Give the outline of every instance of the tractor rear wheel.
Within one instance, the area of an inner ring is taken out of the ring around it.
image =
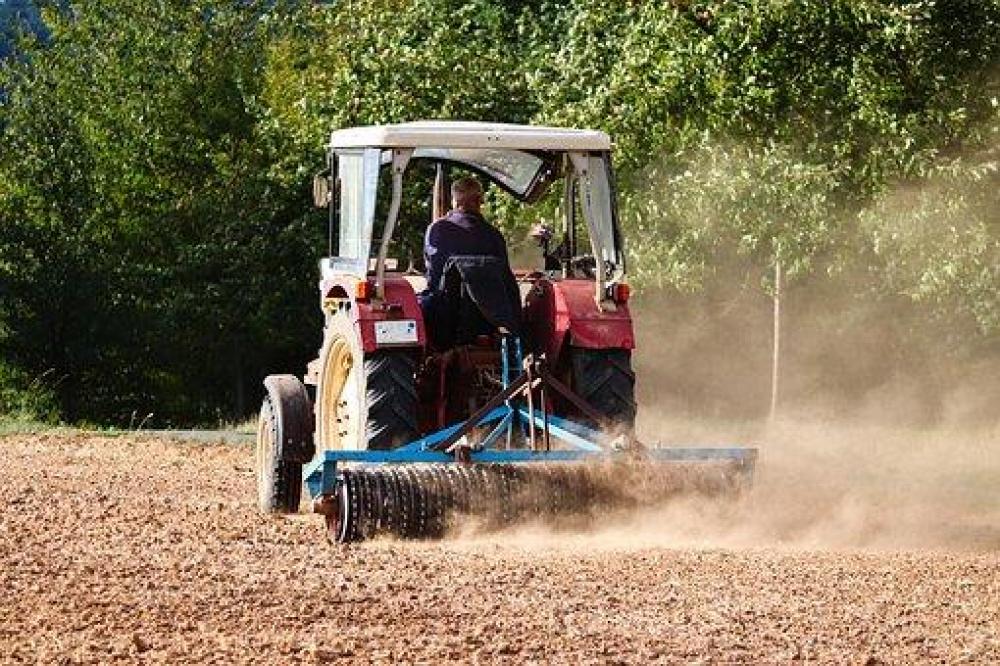
[[[411,353],[396,350],[375,352],[364,357],[367,411],[366,435],[368,449],[385,450],[413,441],[418,437],[417,407],[418,397],[415,388],[416,359]]]
[[[294,513],[298,510],[302,484],[302,464],[296,461],[286,459],[281,454],[278,416],[270,396],[266,396],[263,402],[259,418],[256,457],[256,469],[258,492],[258,504],[261,512],[269,514]]]
[[[323,450],[343,450],[390,449],[414,440],[418,435],[418,398],[415,387],[417,355],[414,349],[382,349],[365,353],[352,323],[344,318],[336,316],[330,324],[323,352],[317,396],[317,442]]]
[[[636,414],[636,405],[634,395],[635,375],[631,367],[631,351],[626,349],[594,349],[575,347],[571,349],[573,387],[576,393],[601,414],[611,422],[615,431],[631,434],[634,430]]]

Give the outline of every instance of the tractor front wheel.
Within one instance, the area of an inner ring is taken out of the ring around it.
[[[262,513],[271,514],[293,513],[297,512],[300,500],[302,481],[302,464],[282,457],[280,447],[279,422],[272,400],[270,396],[264,398],[259,418],[256,455],[256,470],[259,508]]]
[[[317,442],[323,450],[342,450],[390,449],[413,440],[418,436],[417,406],[419,401],[415,390],[416,354],[411,349],[383,349],[365,354],[353,330],[338,319],[331,324],[332,331],[323,352],[323,361],[317,396]]]

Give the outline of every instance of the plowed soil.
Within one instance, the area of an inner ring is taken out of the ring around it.
[[[373,542],[344,548],[325,543],[320,517],[264,518],[255,512],[251,450],[242,445],[172,443],[160,440],[63,434],[0,438],[0,662],[214,662],[398,662],[483,661],[581,663],[709,662],[782,663],[800,659],[842,663],[1000,662],[1000,563],[993,531],[952,548],[936,542],[903,547],[786,539],[791,527],[781,522],[774,538],[718,538],[704,534],[676,542],[647,534],[657,523],[648,517],[630,527],[585,536],[532,529],[488,536],[456,536],[434,543]]]

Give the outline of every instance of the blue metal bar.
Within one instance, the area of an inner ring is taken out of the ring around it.
[[[369,464],[408,463],[455,463],[454,456],[434,451],[406,451],[398,449],[387,451],[357,451],[337,450],[324,452],[322,457],[306,466],[304,475],[311,497],[335,492],[337,462],[347,462]],[[619,452],[598,452],[578,450],[536,451],[524,449],[501,450],[488,449],[471,453],[471,463],[506,463],[561,462],[601,459],[611,459],[624,455]],[[752,469],[757,456],[756,449],[733,447],[673,447],[657,449],[649,449],[645,455],[658,462],[696,462],[735,461],[745,465],[749,473]]]
[[[308,464],[305,469],[306,476],[321,468],[324,462],[392,463],[415,462],[456,462],[452,455],[442,452],[399,448],[392,450],[328,450],[322,453],[322,457]],[[669,447],[647,449],[643,455],[657,461],[714,461],[727,460],[751,462],[757,458],[757,449],[738,447]],[[535,451],[524,449],[501,450],[493,449],[485,449],[471,452],[471,462],[515,462],[529,460],[577,460],[607,457],[614,457],[620,453],[601,450],[573,450]]]
[[[333,493],[335,489],[337,464],[343,462],[370,464],[405,463],[455,463],[454,457],[443,452],[395,449],[387,451],[363,450],[332,450],[323,452],[322,457],[307,465],[303,472],[311,497]],[[471,463],[506,463],[561,462],[601,459],[611,459],[622,456],[621,452],[573,450],[535,451],[524,449],[501,450],[487,449],[471,453]],[[670,447],[648,449],[645,455],[656,462],[698,462],[735,461],[743,464],[750,474],[758,453],[756,449],[737,447]]]
[[[480,446],[485,449],[493,448],[498,440],[510,430],[514,418],[515,412],[508,408],[508,412],[490,434],[480,442]]]
[[[454,456],[439,451],[402,451],[397,450],[377,451],[338,450],[324,452],[324,460],[338,462],[373,463],[435,463],[456,462]],[[592,453],[571,450],[546,452],[523,449],[500,450],[494,449],[486,449],[471,452],[470,458],[471,462],[517,462],[543,460],[561,461],[576,460],[594,457]]]
[[[515,337],[515,351],[516,357],[515,359],[518,372],[524,372],[524,362],[522,341],[520,337]],[[517,422],[520,427],[523,438],[527,439],[529,435],[529,429],[526,422],[522,419],[518,418]],[[515,423],[512,423],[511,428],[513,429]],[[527,390],[532,390],[529,386]]]
[[[464,421],[437,431],[423,438],[419,439],[395,449],[397,451],[419,451],[427,449],[445,440],[464,425]],[[510,410],[505,406],[501,406],[491,411],[484,416],[477,425],[484,425],[492,422],[504,417]]]
[[[502,387],[505,391],[509,386],[510,382],[509,336],[507,334],[502,337]],[[504,421],[506,424],[506,448],[510,448],[512,443],[513,435],[513,419],[505,417]],[[520,356],[520,339],[516,338],[517,343],[516,348],[518,356]],[[512,401],[508,400],[504,403],[508,409],[512,409]],[[486,446],[491,446],[494,440],[489,442]]]
[[[594,452],[600,452],[605,449],[597,443],[601,438],[599,433],[576,424],[578,429],[586,430],[590,436],[582,436],[569,430],[564,427],[568,420],[549,414],[549,424],[550,434],[560,440],[579,450]],[[534,420],[537,426],[543,428],[544,422],[536,409],[531,416],[525,408],[519,408],[518,412],[521,418],[526,421],[530,418]]]
[[[336,489],[336,471],[337,461],[328,459],[324,456],[306,465],[303,471],[303,478],[311,497],[315,498],[321,495],[333,494]]]
[[[554,461],[565,461],[615,457],[622,454],[615,452],[572,450],[536,451],[524,449],[498,450],[494,448],[471,452],[471,462],[491,462]],[[396,450],[327,450],[320,461],[371,463],[439,462],[455,462],[455,458],[448,454],[436,451],[406,451]],[[711,448],[692,447],[680,448],[649,449],[645,454],[655,461],[708,461],[731,460],[740,461],[753,460],[756,456],[756,450],[743,448]],[[313,462],[308,469],[313,470],[318,464]]]
[[[508,336],[504,335],[501,340],[502,368],[502,374],[501,378],[502,382],[502,388],[505,389],[509,386],[509,367],[508,344]]]
[[[590,441],[602,441],[606,440],[602,433],[598,430],[569,419],[555,416],[552,416],[551,419],[557,419],[560,428]]]

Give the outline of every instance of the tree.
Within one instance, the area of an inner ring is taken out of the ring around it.
[[[308,352],[299,345],[313,325],[312,262],[321,232],[305,212],[305,191],[284,187],[269,170],[282,146],[261,141],[259,96],[268,30],[266,5],[219,3],[194,8],[182,2],[153,4],[122,0],[100,8],[47,14],[53,44],[35,47],[5,69],[12,96],[3,113],[7,146],[0,168],[9,188],[0,204],[7,224],[0,255],[7,329],[2,351],[30,376],[54,377],[65,417],[127,423],[135,411],[156,413],[158,421],[188,422],[244,412],[250,400],[240,400],[274,356],[301,364]]]
[[[307,196],[330,130],[351,125],[434,118],[561,124],[602,128],[613,136],[621,207],[634,286],[694,292],[731,279],[757,294],[770,292],[777,263],[793,287],[824,282],[878,303],[903,301],[916,322],[959,321],[950,349],[992,348],[997,335],[996,153],[1000,86],[1000,1],[931,2],[845,0],[624,3],[473,0],[365,0],[343,3],[108,0],[104,3],[51,3],[45,18],[46,42],[26,40],[15,58],[3,59],[0,152],[0,358],[0,393],[43,381],[68,419],[128,423],[133,412],[155,412],[160,422],[198,422],[246,413],[263,373],[302,366],[320,337],[314,294],[315,260],[325,248],[323,216],[310,212]],[[427,218],[429,175],[412,171],[401,256],[419,256],[420,233]],[[496,206],[497,220],[514,230],[527,219],[517,206]]]

